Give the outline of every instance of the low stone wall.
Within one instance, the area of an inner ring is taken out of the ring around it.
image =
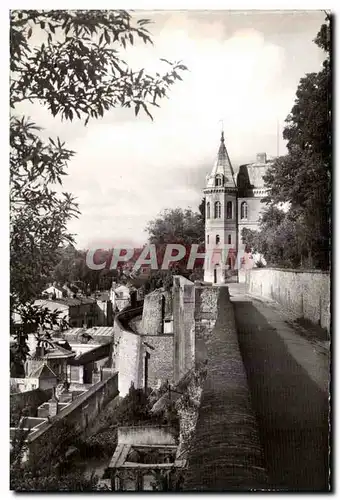
[[[305,271],[286,269],[255,268],[246,272],[246,289],[249,294],[266,298],[276,301],[288,310],[292,312],[298,317],[303,317],[324,328],[330,331],[330,277],[329,273],[320,271]]]
[[[16,426],[18,423],[24,409],[26,409],[28,416],[37,417],[37,410],[40,405],[49,400],[52,396],[52,389],[46,390],[37,389],[35,390],[22,392],[20,393],[15,393],[10,395],[10,418],[12,426]]]
[[[48,422],[40,426],[39,430],[28,436],[27,441],[29,445],[29,449],[38,452],[41,447],[46,443],[52,444],[53,438],[53,427],[57,422],[64,421],[74,426],[74,432],[80,432],[84,431],[100,412],[103,406],[119,394],[118,389],[118,373],[113,373],[111,377],[95,384],[86,392],[78,397],[71,403]]]
[[[188,468],[185,474],[184,491],[247,491],[266,488],[267,476],[263,466],[262,449],[259,440],[256,419],[253,412],[245,370],[239,348],[233,309],[226,286],[218,289],[218,314],[215,326],[207,339],[207,376],[204,382],[195,435],[189,457]],[[206,305],[211,298],[211,309],[215,308],[215,291],[207,295]]]

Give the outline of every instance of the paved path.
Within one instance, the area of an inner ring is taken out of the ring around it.
[[[232,283],[229,288],[234,304],[240,347],[246,370],[252,398],[252,403],[257,417],[265,458],[265,463],[273,489],[303,491],[324,491],[328,489],[328,357],[305,338],[297,334],[295,330],[285,322],[284,317],[270,304],[251,299],[244,295],[244,286]]]

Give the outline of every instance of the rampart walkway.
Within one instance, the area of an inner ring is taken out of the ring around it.
[[[235,310],[235,314],[241,352],[246,370],[254,410],[257,418],[264,454],[265,466],[269,474],[270,488],[293,491],[327,491],[329,478],[328,435],[329,431],[328,416],[328,394],[329,360],[327,354],[318,349],[310,341],[298,334],[270,304],[254,300],[244,295],[244,286],[232,283],[229,288]]]

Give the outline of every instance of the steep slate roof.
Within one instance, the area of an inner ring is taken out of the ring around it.
[[[221,174],[224,176],[224,181],[223,186],[235,188],[236,186],[233,169],[225,144],[223,131],[221,135],[221,140],[218,152],[217,159],[214,165],[210,175],[207,176],[207,187],[215,187],[215,179],[216,175]]]
[[[57,378],[57,376],[51,368],[45,363],[43,363],[40,367],[34,370],[30,373],[29,377],[34,378],[50,378],[52,377]]]

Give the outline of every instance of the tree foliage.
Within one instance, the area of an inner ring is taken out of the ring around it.
[[[155,219],[149,222],[146,229],[149,235],[149,242],[155,244],[160,245],[169,243],[196,244],[204,243],[204,219],[200,213],[194,212],[189,208],[185,209],[177,208],[175,209],[166,209]]]
[[[264,255],[267,265],[289,268],[295,268],[301,266],[309,268],[312,264],[308,250],[304,245],[306,234],[306,230],[303,220],[291,217],[292,213],[285,213],[280,209],[274,206],[270,206],[262,215],[260,221],[261,230],[257,231],[246,228],[242,229],[242,237],[243,241],[246,246],[246,251],[252,251]]]
[[[66,228],[70,219],[79,215],[77,203],[72,194],[60,192],[63,181],[63,176],[67,175],[67,164],[75,153],[57,138],[42,139],[39,126],[19,113],[17,106],[26,101],[38,103],[48,109],[52,115],[67,120],[79,119],[87,124],[90,119],[102,117],[104,113],[115,107],[133,108],[136,116],[142,108],[151,119],[150,106],[159,106],[159,101],[167,95],[168,91],[186,68],[181,62],[175,63],[164,61],[168,69],[164,74],[149,75],[143,68],[132,70],[122,56],[122,50],[136,42],[153,43],[146,27],[150,22],[144,19],[133,22],[130,14],[124,11],[76,10],[12,10],[11,14],[10,35],[10,103],[12,110],[10,125],[10,204],[11,306],[11,313],[16,312],[23,318],[27,316],[27,305],[38,296],[51,278],[52,272],[59,260],[59,248],[75,240]],[[22,323],[22,329],[11,330],[17,337],[23,359],[25,359],[26,324]]]
[[[332,114],[332,82],[330,61],[331,45],[331,19],[327,17],[326,22],[321,27],[314,42],[327,53],[321,71],[308,74],[301,79],[296,94],[295,103],[290,113],[286,119],[286,126],[283,132],[283,138],[287,140],[288,155],[278,158],[268,170],[265,180],[266,185],[269,189],[267,200],[272,206],[284,202],[289,204],[289,210],[282,229],[287,238],[282,240],[282,244],[286,246],[290,245],[293,239],[300,253],[300,257],[293,260],[303,263],[306,254],[309,266],[328,269],[329,263],[330,241],[331,183],[331,165],[332,143],[331,136]]]

